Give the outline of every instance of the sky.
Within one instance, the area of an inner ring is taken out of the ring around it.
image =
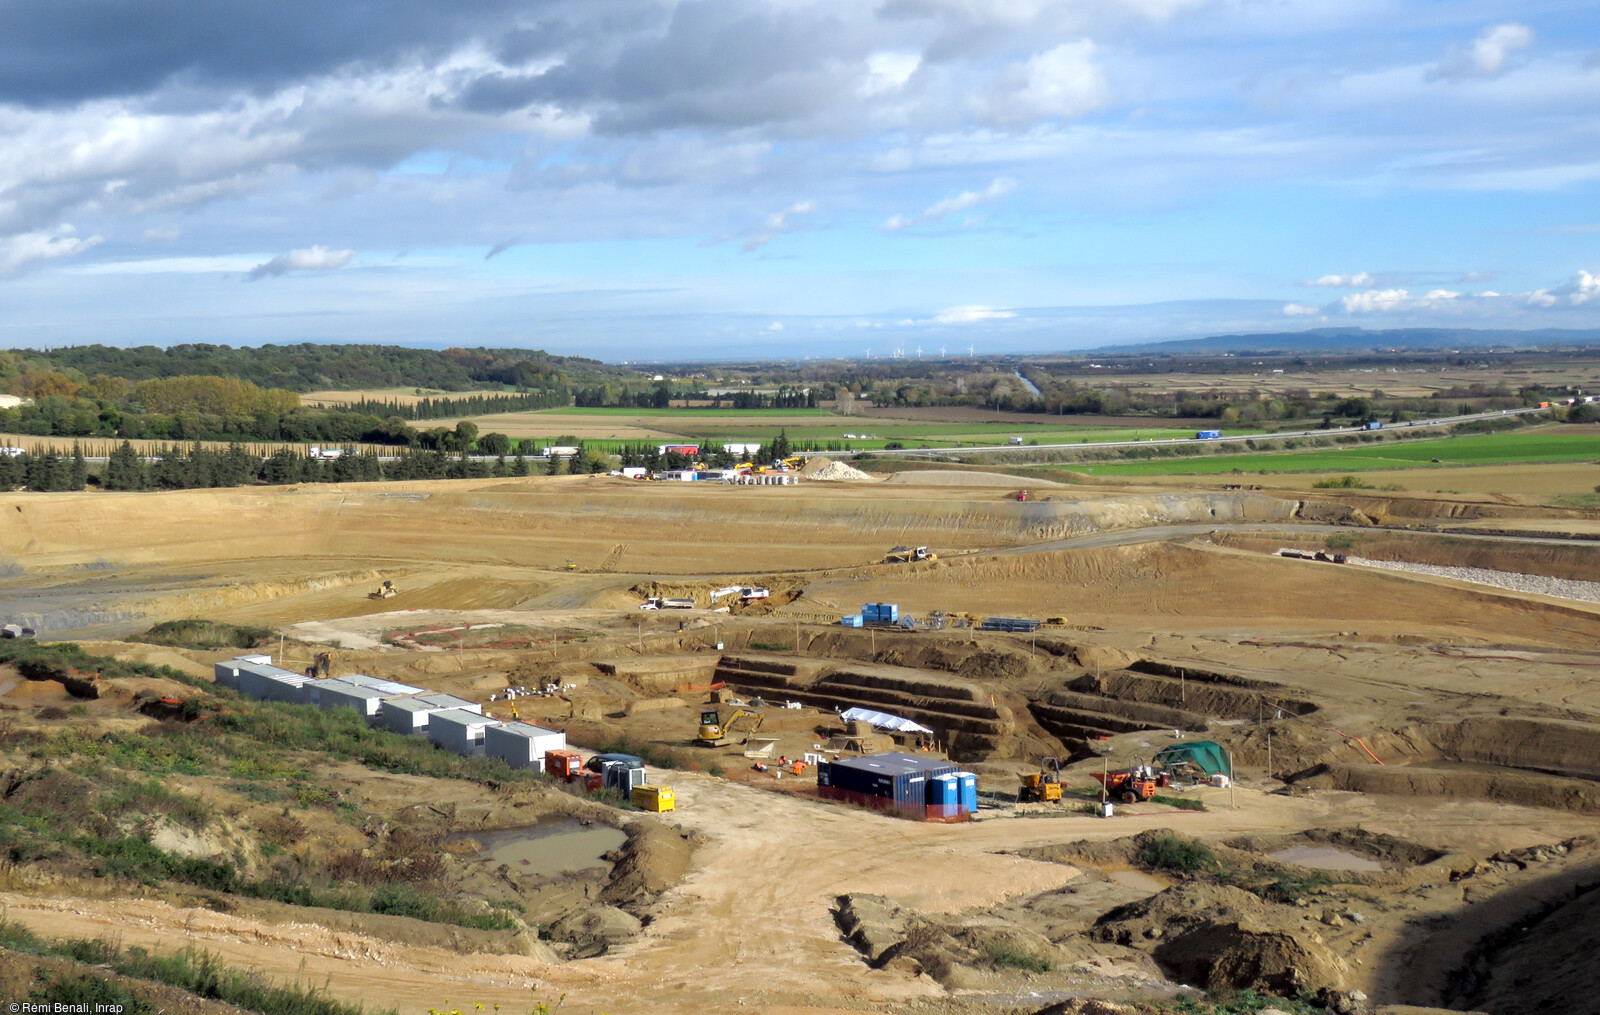
[[[1550,0],[450,0],[0,0],[0,347],[345,342],[538,348],[608,360],[736,359],[1057,351],[1144,340],[1319,327],[1600,328],[1600,5]]]

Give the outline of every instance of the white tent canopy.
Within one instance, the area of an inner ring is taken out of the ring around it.
[[[847,722],[856,721],[867,721],[875,727],[900,732],[912,732],[933,734],[932,730],[913,721],[890,714],[857,707],[841,712],[841,718]]]

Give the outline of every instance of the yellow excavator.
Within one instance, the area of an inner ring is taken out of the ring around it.
[[[733,710],[725,716],[718,708],[704,708],[700,714],[698,734],[694,741],[696,746],[711,747],[720,747],[731,743],[739,731],[747,738],[761,728],[764,717],[762,713],[739,708]]]
[[[567,571],[573,571],[577,570],[577,566],[572,558],[568,558],[565,560],[564,569]]]
[[[398,594],[398,590],[391,580],[384,580],[378,589],[368,594],[368,598],[373,599],[385,599],[390,598]]]
[[[1060,758],[1048,756],[1041,759],[1040,770],[1036,773],[1019,773],[1020,787],[1018,793],[1018,802],[1060,802],[1062,798],[1062,790],[1060,778]]]

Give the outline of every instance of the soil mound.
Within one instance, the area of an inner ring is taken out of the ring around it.
[[[831,461],[823,459],[813,459],[800,472],[801,477],[811,481],[834,482],[879,482],[880,478],[864,472],[840,461]]]
[[[1321,936],[1279,916],[1270,905],[1240,888],[1188,882],[1110,912],[1096,922],[1095,938],[1149,951],[1158,964],[1174,979],[1213,991],[1253,989],[1291,996],[1311,995],[1322,989],[1343,990],[1350,973],[1348,965],[1322,942]]]

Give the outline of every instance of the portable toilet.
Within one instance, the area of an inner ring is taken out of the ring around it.
[[[977,799],[976,774],[968,772],[960,772],[956,774],[960,784],[960,806],[963,811],[969,813],[977,813]]]
[[[953,817],[960,813],[960,780],[958,774],[951,773],[930,777],[927,782],[927,802],[929,817],[944,818]]]
[[[675,794],[671,787],[645,785],[634,787],[631,794],[631,801],[633,805],[645,811],[662,812],[675,810]]]

